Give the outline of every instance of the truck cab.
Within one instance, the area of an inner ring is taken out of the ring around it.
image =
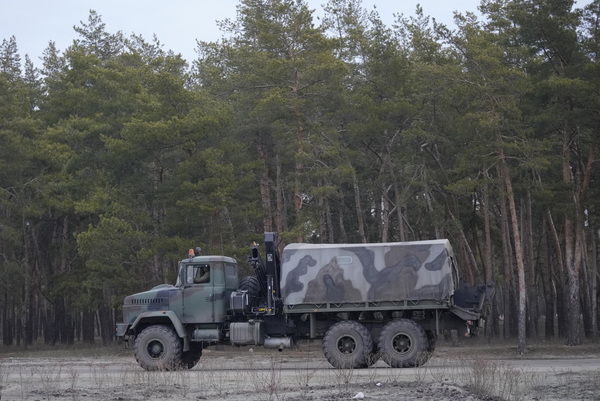
[[[189,368],[199,360],[203,345],[221,341],[223,325],[226,319],[231,293],[238,289],[239,283],[236,259],[224,256],[202,256],[190,252],[189,257],[180,261],[176,285],[163,284],[146,291],[127,296],[124,301],[123,310],[123,322],[116,325],[117,338],[125,341],[127,346],[133,346],[138,363],[148,370],[171,369],[183,363]]]
[[[180,316],[183,324],[206,323],[224,323],[227,313],[231,292],[237,290],[239,284],[237,264],[233,259],[222,256],[197,256],[191,259],[180,261],[178,280],[175,286],[181,289],[181,312]]]

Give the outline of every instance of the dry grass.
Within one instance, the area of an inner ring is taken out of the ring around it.
[[[441,346],[431,360],[421,367],[409,369],[393,369],[380,362],[366,369],[332,369],[322,356],[319,347],[311,346],[279,353],[257,348],[252,354],[246,349],[207,350],[198,367],[190,371],[169,371],[147,372],[138,367],[129,352],[107,352],[104,356],[96,357],[103,349],[93,349],[88,354],[81,349],[66,353],[62,350],[54,351],[12,353],[17,356],[0,358],[0,399],[41,400],[65,399],[94,401],[104,399],[154,400],[164,398],[198,400],[220,400],[229,399],[248,400],[291,401],[303,399],[348,399],[361,390],[372,399],[386,399],[386,391],[411,390],[462,389],[476,398],[506,400],[600,399],[600,367],[585,371],[565,369],[528,370],[515,362],[525,359],[553,359],[569,357],[574,353],[579,357],[600,356],[600,346],[590,343],[582,349],[546,343],[530,345],[528,354],[517,356],[512,344],[499,343],[453,347]],[[429,399],[436,399],[441,393],[435,393]]]

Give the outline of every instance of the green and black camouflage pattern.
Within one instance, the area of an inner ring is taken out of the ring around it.
[[[371,244],[290,244],[284,248],[282,256],[281,279],[281,292],[284,305],[289,305],[352,302],[374,302],[415,300],[448,300],[454,291],[457,279],[456,272],[453,262],[453,252],[448,239],[412,242]]]

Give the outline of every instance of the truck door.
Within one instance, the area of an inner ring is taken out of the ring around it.
[[[211,264],[207,263],[196,263],[186,265],[186,273],[185,277],[186,281],[183,291],[183,316],[182,323],[209,323],[215,321],[214,306],[214,276]]]
[[[212,304],[213,304],[213,322],[224,322],[227,314],[227,309],[229,306],[229,297],[230,293],[226,289],[224,266],[224,262],[215,262],[211,263],[211,275],[213,286]]]

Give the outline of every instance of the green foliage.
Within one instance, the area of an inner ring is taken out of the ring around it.
[[[100,216],[99,224],[94,227],[90,226],[87,231],[82,232],[76,236],[78,253],[86,259],[85,270],[80,276],[82,280],[80,284],[83,293],[90,296],[85,298],[84,305],[89,308],[94,308],[100,306],[104,300],[100,295],[108,288],[117,295],[116,299],[111,301],[116,302],[131,289],[131,278],[139,278],[146,272],[142,269],[143,261],[139,259],[138,255],[147,239],[147,234],[136,230],[128,223],[115,217],[108,217]]]
[[[17,292],[4,291],[0,299],[17,304],[28,302],[32,314],[66,305],[74,312],[121,305],[123,295],[175,279],[177,263],[189,248],[201,246],[205,253],[226,254],[245,261],[252,241],[261,242],[263,230],[281,231],[282,244],[294,241],[347,242],[413,240],[450,236],[465,261],[464,237],[479,260],[486,245],[494,249],[493,266],[503,263],[501,229],[507,216],[502,214],[505,190],[498,170],[500,150],[505,154],[516,197],[524,204],[531,200],[534,243],[547,243],[547,216],[555,216],[555,225],[584,211],[590,228],[597,226],[597,165],[592,163],[588,191],[582,191],[588,158],[593,158],[597,139],[599,71],[598,0],[593,1],[582,10],[572,10],[572,1],[483,0],[483,21],[470,14],[456,14],[456,31],[434,22],[418,6],[413,17],[398,16],[393,27],[386,27],[376,11],[367,12],[357,0],[330,0],[319,21],[303,0],[241,0],[236,20],[222,22],[224,38],[216,43],[198,42],[199,58],[191,63],[164,49],[159,41],[109,32],[95,10],[75,29],[78,39],[61,53],[51,41],[43,56],[43,68],[39,72],[27,58],[22,65],[15,37],[0,45],[0,272]],[[485,244],[483,209],[489,210],[491,244]],[[493,272],[502,282],[511,280],[500,270]]]

